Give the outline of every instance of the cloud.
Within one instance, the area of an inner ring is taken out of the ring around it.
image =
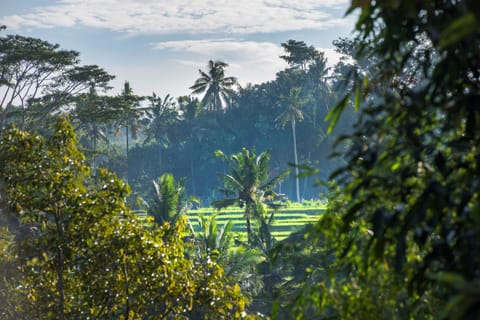
[[[230,73],[238,77],[242,83],[267,81],[273,79],[276,73],[287,66],[285,62],[278,57],[284,52],[280,45],[275,44],[268,42],[260,42],[229,39],[216,39],[212,40],[199,40],[169,41],[152,44],[155,49],[171,51],[178,53],[180,55],[184,54],[188,57],[194,56],[195,60],[189,59],[180,59],[176,58],[174,62],[198,68],[205,69],[208,60],[212,59],[226,61],[229,65]]]
[[[275,79],[276,73],[286,68],[287,64],[278,56],[286,54],[280,45],[269,42],[260,42],[240,40],[231,38],[224,39],[201,40],[166,41],[151,44],[154,49],[174,52],[180,56],[186,55],[184,59],[178,57],[174,58],[174,62],[182,65],[199,69],[206,70],[207,61],[211,59],[217,59],[228,63],[227,75],[232,75],[237,77],[242,85],[249,83],[259,83]],[[324,52],[328,62],[328,66],[331,67],[340,60],[341,55],[330,48],[316,48],[320,51]],[[192,56],[196,58],[191,59]]]
[[[28,13],[21,15],[14,15],[2,17],[0,23],[6,25],[11,29],[18,29],[24,27],[41,28],[83,26],[101,28],[133,35],[141,34],[210,33],[250,34],[260,32],[292,31],[296,30],[313,29],[317,30],[331,28],[348,24],[347,20],[337,18],[338,14],[331,14],[333,10],[347,7],[348,0],[306,0],[298,2],[279,0],[244,0],[240,2],[233,0],[73,0],[60,0],[55,5],[35,7]]]
[[[246,41],[226,38],[228,39],[185,40],[159,42],[151,45],[156,49],[171,50],[171,51],[191,53],[198,55],[215,59],[235,61],[246,63],[253,63],[260,64],[274,60],[278,60],[281,62],[277,65],[284,65],[278,57],[283,54],[283,50],[280,45],[274,44],[270,42],[264,42]]]

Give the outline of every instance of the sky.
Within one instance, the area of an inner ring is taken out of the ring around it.
[[[344,16],[351,0],[304,0],[300,1],[282,0],[74,0],[0,0],[0,25],[7,25],[7,30],[3,33],[35,37],[60,45],[62,49],[74,50],[80,52],[81,64],[96,64],[115,76],[113,92],[119,91],[125,81],[129,81],[135,93],[141,95],[149,95],[153,92],[160,96],[168,94],[176,97],[191,94],[189,88],[199,76],[198,69],[207,70],[208,60],[221,60],[229,64],[225,71],[227,76],[236,76],[242,86],[273,80],[276,73],[287,66],[279,56],[284,54],[281,44],[291,39],[304,41],[324,52],[332,66],[340,57],[333,49],[332,41],[341,37],[350,37],[354,24],[355,16]]]

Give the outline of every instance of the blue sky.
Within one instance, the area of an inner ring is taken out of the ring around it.
[[[350,37],[354,22],[354,16],[343,18],[350,0],[305,0],[297,2],[286,0],[143,0],[9,0],[0,2],[0,24],[7,25],[7,32],[36,37],[59,44],[62,48],[79,51],[82,64],[96,64],[117,77],[114,81],[114,91],[118,91],[124,81],[128,80],[137,94],[146,95],[154,92],[163,97],[168,93],[174,96],[190,94],[189,88],[198,76],[198,69],[206,69],[208,59],[221,59],[230,65],[226,70],[227,75],[237,77],[241,85],[249,83],[258,83],[274,79],[275,73],[286,67],[279,56],[284,53],[280,44],[290,39],[301,40],[325,52],[331,65],[339,58],[332,48],[332,41],[340,37]]]

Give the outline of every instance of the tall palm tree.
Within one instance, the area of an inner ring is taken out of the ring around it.
[[[277,123],[278,123],[284,128],[289,123],[291,124],[293,143],[294,158],[296,186],[296,194],[297,202],[301,202],[300,193],[299,180],[298,157],[297,153],[296,130],[296,123],[303,121],[304,117],[304,113],[301,108],[309,101],[301,97],[301,89],[298,87],[291,88],[288,96],[281,96],[281,102],[285,108],[283,112],[276,118]]]
[[[245,207],[245,215],[248,239],[249,243],[252,244],[254,239],[251,224],[251,219],[257,216],[259,212],[259,208],[263,202],[274,199],[275,195],[273,188],[290,173],[288,170],[279,175],[272,178],[269,177],[269,166],[270,156],[268,151],[263,152],[257,157],[254,150],[250,151],[244,147],[240,153],[232,155],[228,159],[221,151],[217,151],[217,156],[228,162],[229,168],[229,172],[221,176],[225,186],[219,190],[227,197],[222,200],[215,201],[211,204],[217,208],[222,208],[234,205],[237,205],[242,208]]]
[[[133,91],[128,81],[125,81],[123,90],[120,95],[116,97],[115,105],[114,109],[118,112],[118,116],[116,125],[119,130],[122,126],[125,130],[127,170],[127,180],[128,178],[128,170],[129,148],[129,136],[136,140],[140,126],[140,119],[145,113],[146,107],[141,107],[140,103],[143,98],[137,95],[133,94]]]
[[[174,98],[168,94],[163,99],[154,93],[148,99],[150,103],[149,107],[145,111],[146,119],[148,122],[145,132],[146,137],[145,139],[145,143],[155,140],[158,145],[158,168],[161,172],[162,164],[162,148],[169,143],[169,129],[179,120],[180,116],[175,104]]]
[[[154,139],[159,143],[168,140],[167,135],[167,130],[169,126],[179,119],[179,114],[175,104],[174,98],[168,94],[162,99],[154,93],[148,99],[150,103],[149,107],[145,111],[146,118],[148,123],[145,133],[146,136],[145,141],[147,143]]]
[[[317,104],[313,106],[312,114],[313,118],[313,126],[317,128],[317,119],[321,119],[325,117],[328,112],[328,106],[333,103],[335,97],[335,93],[330,85],[328,80],[329,78],[328,74],[330,70],[327,66],[327,60],[323,52],[319,52],[318,54],[309,66],[308,73],[312,88],[312,94],[316,98],[313,100],[317,102]],[[319,109],[323,107],[323,110],[320,110]],[[318,115],[319,111],[322,112]]]
[[[75,109],[72,115],[72,119],[75,125],[75,130],[80,130],[85,133],[89,141],[88,142],[89,147],[94,155],[96,152],[99,140],[107,143],[109,142],[107,135],[107,126],[113,121],[114,117],[113,111],[108,109],[107,97],[98,95],[94,87],[91,87],[88,93],[84,93],[77,96],[75,100]]]
[[[199,69],[200,76],[190,88],[193,94],[201,94],[205,92],[202,102],[205,106],[211,110],[216,111],[222,110],[225,104],[227,105],[233,93],[232,87],[237,84],[237,79],[234,77],[225,77],[224,69],[229,65],[223,61],[215,60],[217,61],[209,60],[208,65],[208,72],[205,72]]]

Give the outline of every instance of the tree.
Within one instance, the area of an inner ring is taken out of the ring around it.
[[[5,132],[0,142],[1,200],[9,205],[0,212],[0,266],[16,266],[11,270],[1,269],[0,276],[18,271],[18,276],[6,278],[5,284],[0,285],[0,306],[5,307],[0,314],[7,319],[64,319],[93,318],[97,319],[182,318],[193,316],[204,318],[241,318],[244,314],[246,302],[237,284],[221,282],[223,270],[214,260],[198,266],[185,255],[183,239],[186,235],[186,223],[183,218],[173,225],[166,224],[153,228],[146,228],[124,203],[130,187],[105,170],[99,170],[97,176],[90,176],[82,154],[76,149],[76,139],[71,126],[64,120],[59,120],[49,139],[12,128]],[[7,208],[17,221],[10,225],[13,237],[5,232]]]
[[[117,126],[126,128],[125,129],[126,161],[127,165],[127,177],[128,179],[129,141],[130,136],[134,139],[138,138],[138,133],[140,126],[140,119],[144,114],[146,108],[140,106],[140,102],[143,98],[139,96],[133,94],[133,91],[128,81],[124,82],[124,87],[121,94],[117,98],[114,102],[116,104],[114,107],[119,113],[119,117],[117,120]]]
[[[302,106],[306,104],[307,100],[301,97],[301,90],[298,86],[290,89],[289,95],[280,97],[282,105],[286,108],[284,110],[276,119],[277,123],[278,123],[284,128],[288,122],[291,124],[293,142],[294,160],[295,169],[296,175],[296,198],[297,202],[301,202],[299,181],[298,158],[297,151],[296,128],[296,123],[304,120],[304,114],[302,110]]]
[[[444,305],[444,318],[475,318],[479,313],[479,297],[480,241],[478,184],[480,131],[479,88],[480,61],[477,48],[480,44],[480,17],[477,3],[473,1],[434,2],[424,1],[353,1],[349,13],[357,9],[361,11],[356,27],[359,34],[359,57],[379,57],[378,72],[355,83],[353,94],[344,97],[336,107],[331,110],[331,118],[336,119],[352,97],[357,108],[362,102],[361,114],[352,133],[347,136],[350,146],[343,154],[348,163],[332,176],[341,184],[344,197],[339,212],[343,215],[340,229],[353,238],[345,244],[345,254],[349,257],[363,255],[363,263],[357,263],[359,277],[371,276],[383,268],[392,268],[402,284],[409,283],[409,292],[396,298],[406,307],[405,318],[416,317],[415,304],[422,295],[432,291],[439,299],[433,306]],[[372,309],[380,311],[382,307],[369,304]],[[360,289],[368,290],[368,281]],[[399,283],[390,277],[387,282]]]
[[[182,181],[176,182],[172,174],[167,173],[162,175],[157,181],[159,182],[153,181],[153,196],[148,211],[149,214],[154,217],[154,221],[158,224],[161,225],[166,222],[173,224],[175,222],[182,210],[181,205],[185,190],[184,189]]]
[[[279,56],[284,60],[291,66],[294,68],[299,68],[305,72],[308,64],[318,57],[318,53],[314,46],[307,46],[304,41],[289,40],[285,43],[281,43],[281,45],[287,53],[287,55]]]
[[[196,259],[200,261],[207,261],[212,259],[219,263],[224,269],[224,281],[233,281],[240,284],[241,289],[245,296],[251,298],[259,293],[263,285],[262,281],[256,271],[256,266],[264,259],[258,250],[246,247],[238,244],[234,245],[233,221],[229,221],[224,225],[220,227],[217,222],[217,213],[207,216],[200,215],[198,218],[199,226],[198,231],[194,231],[195,251]]]
[[[224,105],[228,105],[233,92],[232,87],[237,84],[237,79],[234,77],[225,77],[224,69],[229,65],[223,61],[215,60],[217,61],[209,60],[208,65],[208,73],[201,70],[199,70],[200,76],[190,88],[193,94],[200,94],[206,92],[201,102],[210,109],[217,112],[223,109]]]
[[[154,139],[158,145],[158,156],[159,160],[158,164],[160,172],[162,169],[162,148],[166,148],[166,145],[170,142],[169,135],[169,131],[179,119],[180,117],[173,98],[168,93],[163,99],[154,93],[148,98],[150,105],[145,111],[146,116],[148,123],[145,132],[146,137],[144,142],[147,143]]]
[[[59,74],[76,63],[78,58],[78,53],[73,51],[59,50],[59,46],[48,43],[39,39],[24,37],[17,35],[10,35],[0,38],[0,59],[2,95],[0,104],[2,113],[1,117],[0,128],[4,128],[7,115],[17,102],[23,114],[29,99],[34,98],[57,78]]]
[[[6,133],[2,140],[2,174],[7,184],[7,196],[22,225],[31,230],[24,240],[20,242],[19,253],[21,269],[27,281],[24,290],[38,299],[37,303],[45,303],[38,306],[38,314],[53,312],[60,320],[66,318],[73,303],[70,291],[75,285],[67,275],[71,273],[75,265],[72,254],[78,253],[77,247],[72,247],[73,237],[77,236],[75,228],[81,228],[82,210],[75,205],[83,201],[86,209],[91,201],[97,201],[102,192],[92,197],[82,199],[87,191],[82,182],[89,170],[82,162],[82,157],[76,148],[73,130],[64,122],[59,122],[50,142],[14,129]],[[108,193],[109,189],[102,196],[110,203],[115,204],[122,200]],[[116,212],[107,205],[102,210]],[[82,235],[85,241],[89,241],[87,235]]]
[[[309,67],[307,73],[310,79],[312,88],[312,96],[316,98],[311,101],[315,104],[312,111],[313,115],[312,116],[313,126],[317,128],[317,118],[323,119],[326,114],[335,96],[335,94],[329,82],[329,78],[328,74],[329,72],[329,68],[327,68],[327,60],[323,52],[319,52]],[[317,114],[320,112],[320,115]]]
[[[167,129],[175,123],[175,121],[179,120],[179,115],[175,103],[174,98],[167,94],[163,99],[154,93],[148,99],[150,103],[149,109],[144,110],[149,123],[145,131],[146,138],[144,143],[148,143],[154,138],[159,144],[163,144],[169,141],[167,133]]]
[[[201,104],[197,98],[193,99],[191,96],[184,96],[178,98],[180,112],[182,113],[181,130],[184,136],[186,155],[189,161],[190,172],[189,173],[191,185],[191,194],[196,197],[195,166],[194,164],[199,157],[198,145],[200,145],[206,128],[198,125],[198,119],[201,112]]]
[[[108,135],[108,131],[117,115],[115,111],[111,109],[112,102],[111,104],[112,97],[106,96],[99,96],[94,87],[92,87],[88,93],[79,94],[74,100],[75,104],[75,109],[71,112],[72,121],[78,136],[85,135],[87,142],[84,143],[85,147],[90,149],[95,156],[98,146],[100,142],[109,143]]]
[[[18,114],[19,123],[23,128],[28,120],[31,125],[43,121],[33,121],[42,118],[53,112],[58,111],[69,102],[71,97],[92,86],[107,89],[109,81],[114,78],[96,65],[78,66],[79,60],[79,52],[60,49],[59,45],[53,44],[39,39],[17,35],[8,35],[0,38],[0,88],[2,93],[0,97],[0,130],[4,129],[7,123],[7,117]],[[27,119],[27,108],[31,108],[35,119]]]
[[[250,151],[244,147],[240,153],[232,155],[228,159],[222,151],[217,151],[217,156],[221,157],[228,165],[229,173],[220,175],[225,185],[220,190],[227,198],[215,201],[211,204],[215,207],[220,208],[233,205],[237,205],[242,208],[245,207],[245,216],[249,243],[252,244],[254,239],[251,224],[251,219],[258,216],[258,206],[261,206],[262,202],[269,200],[274,200],[275,196],[274,187],[289,174],[288,170],[272,178],[269,177],[269,166],[270,156],[268,151],[263,152],[257,156],[254,150]]]

